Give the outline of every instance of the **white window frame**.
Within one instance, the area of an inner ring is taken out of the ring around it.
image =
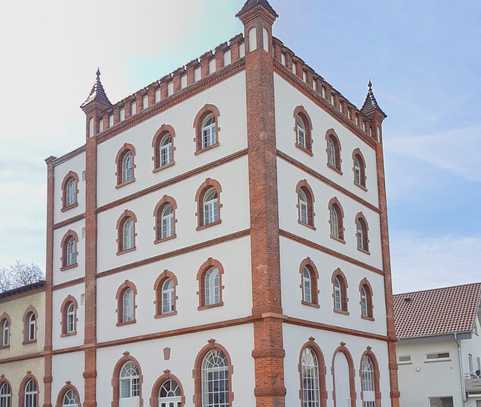
[[[320,407],[320,392],[319,369],[319,364],[316,353],[309,347],[306,347],[303,351],[301,357],[301,375],[302,407]]]
[[[29,379],[24,388],[24,407],[37,407],[37,402],[38,390],[35,382],[33,379]]]
[[[172,163],[173,159],[173,145],[172,138],[170,134],[165,134],[161,139],[160,143],[159,144],[159,165],[160,167],[164,167]]]
[[[219,305],[221,302],[221,277],[220,270],[216,267],[212,267],[206,271],[204,278],[204,305],[207,306]]]
[[[128,361],[123,365],[119,375],[119,399],[129,399],[136,398],[140,396],[140,375],[139,371],[137,367],[132,361]]]
[[[211,147],[217,144],[217,124],[216,119],[213,113],[209,113],[202,121],[201,132],[201,148],[206,149]]]
[[[211,350],[205,356],[202,364],[201,373],[201,381],[202,407],[226,407],[230,406],[229,397],[230,382],[228,363],[225,355],[218,350]]]
[[[161,289],[161,294],[162,298],[161,305],[162,305],[161,314],[167,314],[175,312],[175,287],[174,282],[172,278],[167,278],[163,283]]]
[[[76,314],[75,305],[73,302],[69,302],[67,306],[65,312],[66,330],[66,334],[73,334],[76,330]]]
[[[131,287],[126,287],[122,293],[122,299],[121,297],[122,305],[122,313],[121,318],[122,318],[121,322],[124,324],[133,322],[135,319],[135,308],[134,301],[135,293]]]
[[[160,218],[160,240],[171,238],[174,234],[174,221],[175,223],[174,214],[174,210],[171,204],[165,204],[162,208]]]
[[[159,389],[158,399],[158,403],[159,407],[180,407],[182,400],[181,387],[174,379],[169,379],[162,383]]]
[[[206,226],[214,224],[218,222],[219,216],[219,196],[217,190],[211,186],[204,194],[203,199],[203,225]]]
[[[0,407],[11,407],[11,401],[12,397],[10,385],[6,382],[3,382],[0,386]]]
[[[375,390],[375,370],[373,362],[369,356],[364,355],[361,362],[361,369],[360,373],[361,377],[361,387],[363,398],[362,407],[376,407]]]
[[[122,227],[122,251],[131,250],[135,248],[135,222],[133,218],[129,217],[123,222]]]
[[[5,348],[10,346],[10,325],[8,319],[5,318],[2,322],[1,331],[1,347]]]
[[[302,279],[303,283],[302,285],[303,289],[303,298],[304,302],[311,304],[313,304],[313,278],[311,270],[306,266],[304,266],[303,271]]]
[[[134,180],[134,156],[132,151],[128,150],[124,154],[122,158],[121,168],[122,174],[121,173],[122,183],[126,183]]]

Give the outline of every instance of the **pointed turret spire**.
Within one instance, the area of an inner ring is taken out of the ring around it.
[[[269,12],[274,18],[278,18],[278,15],[274,9],[272,7],[267,0],[247,0],[242,9],[238,12],[236,16],[242,19],[242,16],[258,8],[262,8]]]
[[[376,99],[372,88],[373,86],[371,81],[369,81],[368,86],[368,93],[362,108],[361,107],[361,112],[368,116],[372,116],[373,114],[377,113],[382,115],[382,119],[386,118],[387,116],[383,111],[378,104]]]
[[[87,99],[82,103],[81,108],[85,112],[93,107],[97,107],[102,110],[111,107],[112,105],[107,96],[103,86],[100,79],[101,73],[98,67],[96,74],[96,80]]]

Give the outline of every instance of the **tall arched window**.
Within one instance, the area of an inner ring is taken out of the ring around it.
[[[339,407],[348,407],[355,406],[356,394],[354,371],[354,366],[351,355],[344,343],[336,350],[333,359],[333,366],[332,366],[334,385],[334,391],[333,393],[335,405]]]
[[[302,106],[298,106],[294,112],[295,127],[296,139],[296,146],[311,155],[312,155],[312,125],[309,116],[306,111]]]
[[[366,168],[365,161],[361,152],[358,148],[353,153],[353,164],[354,180],[354,184],[362,188],[366,189]]]
[[[156,282],[154,287],[156,298],[156,318],[158,318],[171,315],[176,314],[176,293],[177,279],[175,275],[169,271],[164,271],[159,277]]]
[[[318,273],[316,268],[313,262],[308,258],[301,263],[300,270],[301,277],[302,299],[302,303],[306,305],[314,306],[318,307]]]
[[[222,282],[223,266],[216,260],[210,258],[200,268],[197,277],[199,281],[199,309],[209,308],[223,305],[222,296]]]
[[[22,407],[38,407],[38,388],[36,380],[32,377],[27,380],[24,385],[23,392],[23,400],[20,401],[24,403]]]
[[[0,320],[0,348],[6,348],[10,346],[10,320],[8,316],[9,315],[4,314]]]
[[[369,253],[369,244],[368,229],[368,225],[366,220],[362,213],[359,213],[356,217],[356,231],[357,249],[364,252]]]
[[[218,125],[219,113],[218,109],[212,105],[206,105],[197,115],[194,121],[194,127],[196,130],[196,154],[210,149],[219,145],[218,136],[219,130],[220,130]]]
[[[329,206],[329,213],[330,221],[329,219],[330,227],[330,236],[334,239],[343,242],[344,240],[343,212],[342,208],[338,200],[334,198],[330,201]]]
[[[155,244],[167,240],[172,239],[176,237],[175,230],[175,225],[176,221],[175,216],[175,210],[177,207],[175,200],[170,197],[166,196],[157,204],[154,215],[156,220],[156,239]]]
[[[135,164],[134,160],[135,154],[135,148],[129,144],[125,144],[119,152],[118,152],[116,160],[117,168],[117,186],[120,187],[135,181]]]
[[[62,186],[62,211],[66,211],[75,207],[78,205],[78,197],[77,199],[78,191],[78,183],[79,179],[77,174],[71,170],[66,176],[63,181]]]
[[[361,360],[361,364],[360,373],[361,379],[362,401],[363,399],[362,407],[380,407],[379,377],[377,363],[371,350],[368,348]]]
[[[75,335],[77,331],[77,303],[74,297],[68,296],[64,301],[61,308],[62,318],[62,336],[68,336]]]
[[[136,233],[135,230],[135,224],[137,220],[135,214],[129,211],[125,211],[121,218],[118,220],[117,224],[118,240],[117,238],[118,248],[118,254],[121,254],[135,250],[136,247],[135,242]]]
[[[301,359],[301,374],[302,396],[302,407],[320,407],[319,364],[316,355],[310,347],[306,347],[302,352]]]
[[[2,381],[4,382],[0,382],[0,407],[11,407],[11,399],[12,397],[10,384],[6,381]]]
[[[118,326],[135,323],[135,307],[136,309],[135,301],[135,297],[137,293],[135,285],[131,281],[127,281],[118,289],[116,298],[117,300],[117,309],[118,319],[117,324]]]
[[[303,225],[308,226],[314,228],[314,208],[313,210],[314,201],[313,194],[311,189],[306,180],[299,182],[296,189],[298,197],[298,222]]]
[[[153,143],[154,153],[154,171],[162,169],[172,165],[174,162],[174,145],[173,141],[175,134],[173,127],[166,125],[162,125],[154,137]]]
[[[119,383],[120,381],[120,399],[125,399],[139,397],[140,395],[140,373],[135,363],[131,361],[127,361],[123,366],[120,372]]]
[[[229,406],[229,383],[228,362],[223,352],[219,350],[211,350],[205,355],[202,365],[202,407],[225,407]]]
[[[337,172],[341,172],[341,149],[339,140],[335,131],[331,129],[326,134],[326,140],[327,146],[326,150],[327,154],[327,163],[329,167]]]
[[[77,248],[78,238],[77,233],[71,230],[66,233],[66,234],[62,240],[62,270],[64,270],[76,267],[78,263],[77,256],[78,258],[78,252]]]
[[[347,283],[346,279],[342,272],[339,269],[334,272],[332,279],[333,289],[333,293],[334,311],[340,313],[348,313]]]
[[[197,214],[198,220],[198,230],[220,223],[220,207],[221,209],[220,196],[221,188],[219,183],[215,180],[207,179],[199,189],[196,196],[196,200],[198,205],[198,210]]]
[[[367,279],[363,279],[361,282],[359,287],[360,293],[361,317],[364,319],[373,319],[373,306],[372,289]]]
[[[36,342],[37,338],[37,312],[30,306],[25,314],[24,319],[24,343],[26,344]]]

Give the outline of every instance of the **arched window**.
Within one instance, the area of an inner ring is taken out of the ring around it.
[[[297,190],[298,200],[298,222],[303,225],[308,226],[313,228],[314,226],[313,194],[311,188],[305,180],[298,183],[296,190]]]
[[[218,125],[219,111],[214,105],[206,105],[197,115],[194,121],[194,127],[196,130],[196,152],[197,154],[217,146],[219,145],[218,134],[220,130]]]
[[[164,381],[160,387],[158,395],[158,407],[179,407],[183,406],[182,390],[179,384],[176,380],[172,379],[168,379]]]
[[[171,279],[167,279],[162,286],[162,313],[164,314],[171,313],[175,311],[175,300],[174,296],[175,292],[174,283]]]
[[[344,240],[343,212],[343,211],[339,202],[335,198],[330,201],[329,205],[330,225],[330,236],[334,239],[343,242]]]
[[[311,155],[312,155],[312,125],[309,116],[305,110],[302,106],[298,106],[294,112],[295,125],[296,141],[296,146]]]
[[[198,210],[197,214],[198,220],[198,230],[221,223],[220,222],[220,207],[221,209],[220,196],[221,188],[219,183],[215,180],[207,179],[199,189],[196,196],[196,200],[198,205]]]
[[[174,162],[174,150],[173,139],[175,135],[175,132],[172,126],[166,125],[162,125],[154,137],[153,143],[154,153],[154,171],[162,169],[172,165]]]
[[[321,407],[320,380],[320,375],[319,362],[316,354],[311,347],[308,346],[304,348],[301,354],[301,362],[300,366],[301,372],[301,386],[302,407]]]
[[[131,361],[127,361],[123,366],[120,372],[119,382],[120,384],[120,399],[125,399],[139,397],[140,395],[140,373],[135,363]]]
[[[29,378],[26,382],[23,389],[23,400],[21,400],[21,402],[23,401],[23,407],[38,407],[38,388],[36,380],[33,378]]]
[[[57,399],[56,407],[81,407],[80,399],[79,394],[76,388],[72,384],[67,384],[60,392]]]
[[[222,296],[222,282],[223,266],[216,260],[210,258],[200,267],[197,277],[199,281],[199,309],[210,308],[223,305]]]
[[[67,210],[76,207],[78,204],[78,200],[77,196],[78,192],[78,183],[79,179],[77,174],[72,171],[70,171],[66,176],[63,181],[62,186],[62,204],[63,202],[62,208],[62,212]]]
[[[368,225],[366,219],[361,213],[356,216],[356,231],[357,245],[357,249],[364,252],[369,253],[369,246],[368,229]]]
[[[226,407],[230,405],[229,400],[229,389],[230,385],[229,380],[228,363],[226,357],[222,351],[218,350],[211,350],[205,355],[202,365],[202,407]]]
[[[341,172],[341,149],[339,140],[334,130],[330,129],[326,134],[326,138],[327,148],[326,147],[327,155],[327,163],[330,168],[338,172]]]
[[[125,211],[121,218],[118,220],[117,224],[118,240],[117,238],[118,246],[118,254],[121,254],[135,250],[136,247],[135,242],[136,233],[135,232],[135,224],[137,220],[135,214],[129,211]]]
[[[175,230],[175,225],[176,221],[175,216],[175,210],[177,207],[175,200],[172,197],[165,196],[157,205],[155,210],[154,215],[156,219],[156,239],[155,243],[159,243],[166,240],[172,239],[176,237]]]
[[[135,167],[134,159],[135,155],[135,150],[133,146],[129,144],[125,144],[122,149],[118,152],[116,161],[117,165],[117,186],[120,187],[135,181],[135,177],[134,173]]]
[[[333,287],[333,292],[334,312],[343,313],[347,314],[348,312],[347,284],[346,279],[339,269],[334,272],[332,279]]]
[[[78,256],[78,252],[77,248],[78,238],[77,234],[71,230],[67,232],[62,241],[62,270],[64,270],[76,267],[78,262],[77,258]]]
[[[370,348],[364,353],[361,359],[360,375],[361,379],[362,401],[362,407],[378,407],[382,404],[380,402],[379,381],[379,377],[377,365],[377,362]]]
[[[158,318],[171,315],[176,314],[176,293],[177,279],[175,275],[169,271],[164,271],[159,277],[156,282],[154,288],[156,296],[156,313],[155,317]]]
[[[0,407],[11,407],[11,388],[8,382],[4,381],[0,383]]]
[[[369,320],[373,319],[373,308],[372,289],[367,279],[361,281],[359,289],[360,293],[361,317],[364,319],[369,319]]]
[[[135,297],[137,293],[136,288],[134,284],[128,281],[127,281],[117,290],[117,308],[118,320],[117,324],[118,326],[130,324],[135,323],[135,307],[136,309],[135,301]]]
[[[0,320],[0,348],[6,348],[10,346],[10,321],[8,316],[4,315]]]
[[[37,338],[37,313],[34,309],[30,307],[27,311],[24,317],[24,343],[26,344],[36,342]]]
[[[356,393],[354,371],[354,366],[351,355],[344,343],[334,353],[332,370],[333,372],[334,390],[333,394],[334,398],[334,406],[350,407],[355,405]]]
[[[353,153],[353,164],[354,180],[354,184],[362,188],[366,189],[366,168],[365,161],[362,154],[358,148]]]
[[[318,307],[318,273],[316,268],[313,262],[308,258],[301,263],[300,270],[301,277],[302,299],[302,303],[306,305],[314,306]]]
[[[61,308],[62,316],[62,336],[68,336],[75,335],[77,331],[77,316],[76,318],[77,310],[77,303],[74,297],[68,296],[64,301]]]

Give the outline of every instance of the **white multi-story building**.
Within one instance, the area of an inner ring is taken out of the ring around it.
[[[266,0],[248,0],[238,14],[246,31],[184,66],[113,105],[107,97],[98,74],[96,83],[82,108],[86,115],[85,145],[61,157],[48,159],[48,222],[44,396],[45,406],[92,406],[213,407],[242,406],[364,407],[399,406],[397,379],[382,140],[383,114],[371,90],[360,110],[271,34],[277,15]]]
[[[394,309],[396,332],[399,339],[398,347],[399,383],[401,394],[401,407],[481,407],[481,328],[480,324],[481,283],[395,295],[394,297]]]

